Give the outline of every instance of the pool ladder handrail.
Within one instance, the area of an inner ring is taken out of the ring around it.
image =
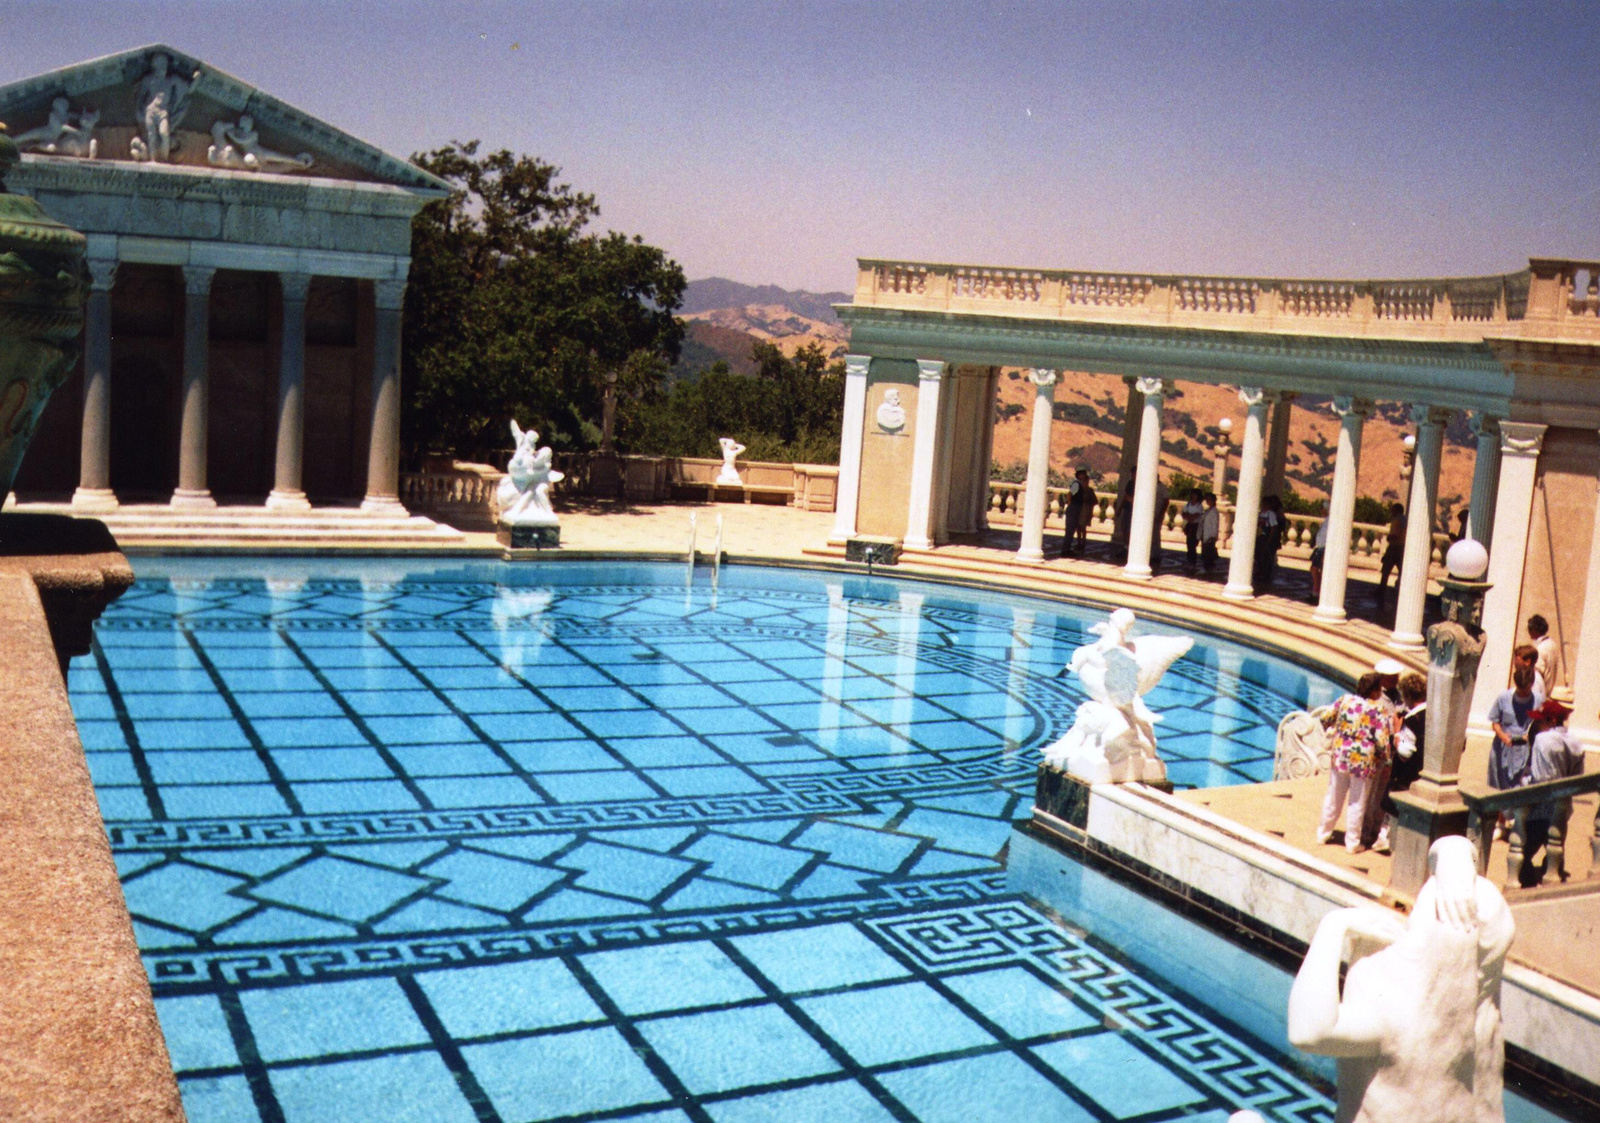
[[[688,569],[692,572],[696,558],[697,534],[697,512],[690,512],[689,519],[689,537],[686,558]]]
[[[712,580],[714,589],[719,582],[723,548],[723,515],[719,512],[716,518],[716,534],[713,561],[713,571]]]

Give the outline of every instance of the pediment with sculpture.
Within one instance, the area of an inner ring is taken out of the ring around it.
[[[149,165],[185,165],[237,176],[290,175],[384,183],[425,190],[444,186],[426,173],[316,119],[215,68],[172,48],[157,44],[0,86],[0,113],[22,153],[49,158],[110,161]]]

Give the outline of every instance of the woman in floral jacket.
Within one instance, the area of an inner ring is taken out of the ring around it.
[[[1395,711],[1383,697],[1382,682],[1377,673],[1368,673],[1359,680],[1355,692],[1341,697],[1323,720],[1330,733],[1331,770],[1317,835],[1319,844],[1330,841],[1340,810],[1346,808],[1345,845],[1350,854],[1362,851],[1361,830],[1369,779],[1389,758],[1397,724]]]

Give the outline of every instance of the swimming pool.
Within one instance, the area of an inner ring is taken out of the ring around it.
[[[1004,857],[1013,819],[1026,817],[1039,748],[1064,732],[1082,695],[1056,673],[1101,613],[933,586],[748,568],[725,569],[718,588],[666,565],[142,562],[139,582],[99,622],[94,653],[71,668],[71,696],[191,1120],[767,1119],[999,1119],[1026,1107],[1064,1119],[1222,1119],[1238,1105],[1284,1120],[1332,1118],[1324,1092],[1253,1037],[1142,975],[1113,950],[1060,925],[1006,883]],[[1238,783],[1270,775],[1274,724],[1288,710],[1332,698],[1333,683],[1246,648],[1202,637],[1149,701],[1167,714],[1161,749],[1178,784]]]

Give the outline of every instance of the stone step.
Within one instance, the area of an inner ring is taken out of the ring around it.
[[[47,513],[94,517],[103,522],[120,543],[128,546],[218,542],[223,541],[306,544],[330,543],[433,544],[465,541],[465,535],[454,527],[417,515],[370,512],[353,507],[314,508],[308,511],[275,511],[256,506],[221,506],[208,510],[178,509],[156,504],[127,505],[110,512],[91,514],[73,509],[69,504],[30,503],[7,508],[24,513]]]

